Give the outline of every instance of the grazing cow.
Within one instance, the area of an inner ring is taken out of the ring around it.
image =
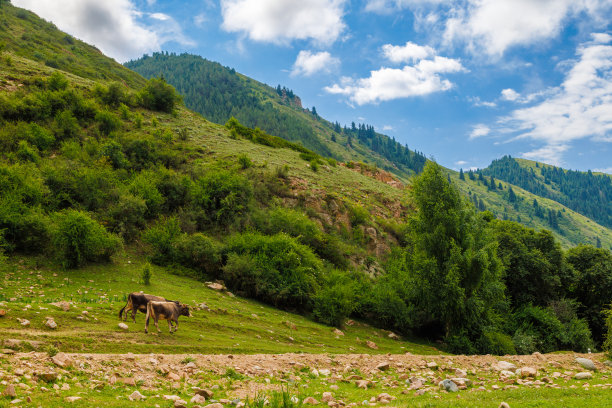
[[[176,331],[178,327],[178,319],[181,315],[189,317],[193,317],[188,307],[190,306],[177,302],[150,301],[147,306],[146,322],[145,327],[145,333],[148,333],[149,319],[153,318],[155,325],[159,333],[161,331],[158,326],[158,320],[168,320],[169,331],[172,333]],[[175,324],[174,329],[171,323]]]
[[[119,312],[119,319],[125,321],[127,318],[128,313],[131,309],[132,313],[132,319],[135,324],[135,317],[138,311],[145,313],[147,312],[147,304],[151,301],[163,301],[174,302],[178,304],[178,302],[168,300],[162,297],[146,294],[142,292],[132,292],[128,296],[127,304]],[[123,314],[125,309],[125,315]]]

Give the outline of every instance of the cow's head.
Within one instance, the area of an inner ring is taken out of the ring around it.
[[[188,305],[180,303],[180,314],[184,316],[191,317],[192,317],[192,315]]]

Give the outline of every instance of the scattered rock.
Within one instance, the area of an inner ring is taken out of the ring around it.
[[[70,397],[66,397],[66,401],[71,403],[79,400],[83,398],[82,397],[76,396],[68,396]]]
[[[19,321],[22,326],[26,327],[30,325],[30,321],[26,319],[18,319],[20,318],[16,319]]]
[[[0,309],[0,317],[4,317],[7,313],[7,311],[3,309]]]
[[[175,381],[180,381],[181,379],[181,377],[177,374],[173,372],[170,372],[167,377],[169,379]]]
[[[504,361],[500,361],[492,365],[492,368],[496,371],[509,371],[516,370],[516,366],[515,364]]]
[[[331,392],[323,392],[322,397],[322,401],[325,402],[330,402],[335,400]]]
[[[314,398],[312,397],[308,397],[303,400],[303,404],[317,405],[320,403]]]
[[[510,408],[510,405],[509,404],[505,402],[501,402],[498,408]]]
[[[385,371],[389,369],[390,367],[390,363],[388,362],[383,362],[377,365],[377,369],[381,371]]]
[[[439,385],[440,389],[446,390],[448,392],[458,392],[459,390],[458,386],[452,380],[446,379],[441,381],[440,381]]]
[[[2,395],[5,396],[13,398],[17,397],[14,386],[13,384],[8,384],[5,389]]]
[[[203,408],[223,408],[223,405],[220,403],[213,403],[211,404],[207,405]]]
[[[399,336],[393,332],[390,332],[388,335],[388,337],[394,340],[399,340],[400,338],[400,336]]]
[[[584,368],[592,371],[596,371],[597,370],[592,360],[585,358],[576,358],[576,360],[574,360]]]
[[[219,283],[207,282],[206,285],[209,288],[213,290],[219,291],[223,291],[227,289],[223,284]]]
[[[370,383],[368,380],[358,380],[355,382],[357,387],[363,389],[367,389]]]
[[[522,367],[520,370],[520,376],[521,378],[536,377],[537,373],[537,371],[535,368],[531,367]]]
[[[284,323],[286,326],[292,330],[297,330],[297,326],[293,323],[289,321],[285,321]]]
[[[70,304],[66,301],[61,301],[59,302],[51,303],[51,305],[56,307],[66,312],[70,310]]]
[[[378,350],[378,346],[374,342],[370,341],[366,341],[366,346],[372,349]]]
[[[127,378],[122,378],[118,379],[118,381],[126,385],[134,387],[136,384],[135,379],[132,377],[125,377]]]
[[[176,401],[182,399],[179,396],[175,395],[164,395],[161,397],[165,400]]]
[[[467,371],[459,368],[456,368],[455,371],[455,375],[458,377],[466,378],[467,376]]]
[[[52,357],[52,362],[58,366],[64,368],[68,367],[73,365],[73,361],[69,356],[64,353],[59,353]]]
[[[197,394],[195,396],[191,398],[190,403],[195,404],[205,404],[206,402],[206,398],[201,395]]]
[[[438,367],[437,363],[433,361],[427,363],[427,368],[432,369],[437,369]]]
[[[344,336],[344,332],[336,328],[333,330],[333,334],[337,336]]]
[[[591,372],[580,372],[574,375],[574,379],[579,380],[583,380],[592,379],[593,376]]]
[[[516,376],[515,372],[507,370],[502,370],[500,373],[500,377],[508,378],[512,378]]]
[[[118,327],[123,330],[127,330],[129,329],[128,325],[122,322],[118,324]]]
[[[46,321],[45,326],[46,326],[51,329],[56,329],[57,327],[57,323],[51,318]]]
[[[214,392],[208,389],[197,389],[195,390],[196,394],[200,395],[208,399],[212,398]]]
[[[610,360],[605,360],[603,364],[607,366],[612,367],[612,361]]]
[[[135,391],[128,397],[130,401],[139,401],[145,399],[146,397],[142,395],[139,391]]]
[[[37,375],[39,379],[41,379],[46,382],[51,382],[56,380],[58,376],[58,374],[54,372],[46,372],[44,373],[38,373]]]
[[[175,400],[174,404],[174,408],[187,408],[187,402],[181,399],[177,399],[179,400]]]

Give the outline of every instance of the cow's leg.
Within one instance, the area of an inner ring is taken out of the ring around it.
[[[176,332],[178,328],[178,318],[175,322],[174,320],[175,328],[174,326],[174,331]]]
[[[154,320],[155,324],[155,325],[157,329],[158,333],[162,332],[161,331],[159,328],[158,323],[158,318],[156,315]]]
[[[168,320],[169,332],[170,333],[172,334],[173,332],[172,322],[169,318]]]
[[[149,310],[147,309],[146,319],[145,326],[145,333],[148,333],[149,320],[150,318]]]

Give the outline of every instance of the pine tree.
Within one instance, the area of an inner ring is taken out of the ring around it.
[[[460,169],[459,175],[459,179],[465,181],[465,178],[464,173],[462,169]]]

